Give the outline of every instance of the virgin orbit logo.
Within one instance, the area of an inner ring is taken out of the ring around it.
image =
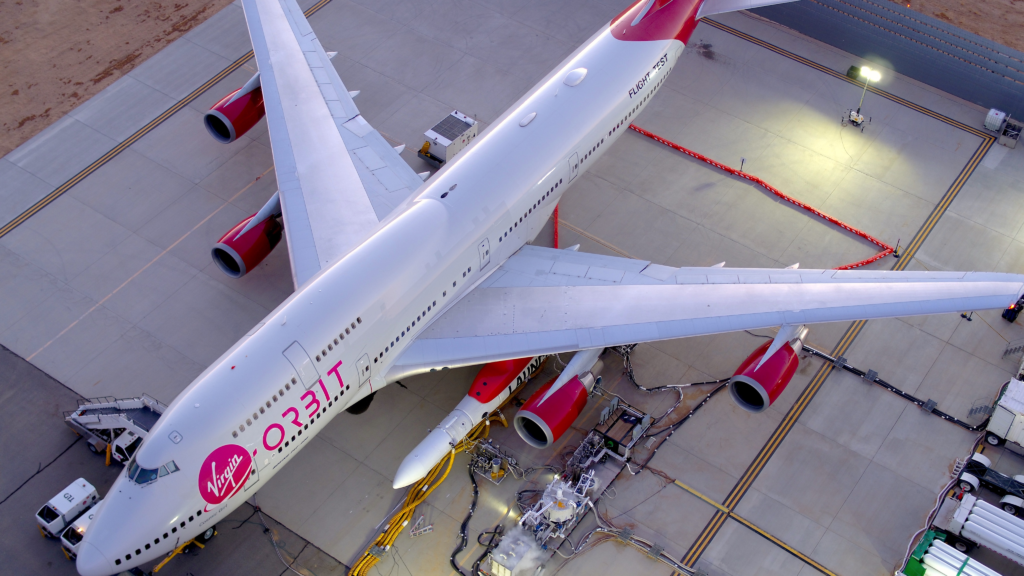
[[[210,505],[217,505],[225,501],[242,489],[248,477],[252,464],[252,458],[246,449],[238,445],[224,445],[214,450],[206,459],[201,468],[198,480],[199,490],[204,500]]]

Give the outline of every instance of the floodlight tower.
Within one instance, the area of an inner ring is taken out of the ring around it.
[[[878,82],[881,77],[880,72],[876,70],[873,70],[866,66],[862,66],[860,69],[860,76],[864,78],[864,87],[856,113],[860,113],[866,91],[869,81]]]

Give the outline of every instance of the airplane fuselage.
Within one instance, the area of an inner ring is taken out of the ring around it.
[[[487,131],[385,219],[371,237],[299,289],[208,368],[174,400],[108,494],[84,541],[109,562],[109,573],[155,560],[214,525],[256,492],[338,413],[407,373],[388,372],[406,347],[437,317],[541,231],[562,195],[612,144],[663,85],[696,21],[681,27],[685,32],[654,40],[622,41],[613,25],[598,32],[489,127]],[[135,467],[156,471],[172,462],[177,470],[140,485],[128,477]],[[83,574],[104,573],[104,567],[78,563]],[[688,2],[685,17],[692,20],[699,3]],[[626,28],[634,18],[630,15],[616,26]]]

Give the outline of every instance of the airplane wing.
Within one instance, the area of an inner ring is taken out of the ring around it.
[[[777,326],[931,314],[1006,307],[1024,291],[1024,275],[965,272],[913,272],[713,268],[672,268],[638,260],[528,246],[523,247],[486,279],[443,313],[404,351],[388,378],[440,367],[452,367],[543,354]]]
[[[280,200],[296,288],[364,240],[387,214],[423,183],[421,179],[376,130],[365,121],[295,0],[242,0],[258,67],[280,194]]]

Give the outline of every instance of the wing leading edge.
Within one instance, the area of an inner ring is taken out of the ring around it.
[[[423,182],[382,136],[363,119],[313,31],[294,0],[242,0],[259,72],[295,286],[300,286],[363,241],[386,215]]]
[[[716,268],[671,268],[642,261],[526,246],[429,326],[403,354],[387,378],[398,377],[436,367],[470,365],[509,358],[793,324],[805,324],[920,315],[1006,307],[1024,291],[1023,275],[991,273],[744,269]]]

